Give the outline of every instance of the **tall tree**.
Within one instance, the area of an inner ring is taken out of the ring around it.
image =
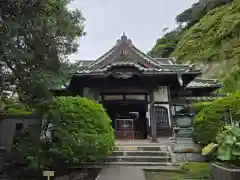
[[[9,82],[14,85],[23,99],[32,101],[37,98],[50,99],[49,89],[53,84],[54,79],[53,76],[59,73],[61,64],[68,55],[76,51],[78,46],[77,39],[84,34],[83,27],[84,18],[79,10],[70,11],[66,6],[72,1],[68,0],[7,0],[9,1],[0,2],[0,57],[2,77],[0,88],[4,89]]]
[[[186,10],[180,14],[176,17],[176,21],[179,23],[188,23],[186,24],[190,27],[197,23],[200,19],[204,17],[208,12],[215,8],[232,2],[234,0],[199,0],[198,2],[193,4],[192,7]]]

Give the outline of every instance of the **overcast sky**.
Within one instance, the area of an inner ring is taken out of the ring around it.
[[[86,20],[85,25],[85,31],[88,34],[80,39],[80,46],[78,52],[70,56],[70,60],[94,60],[113,46],[123,33],[124,32],[133,42],[133,44],[143,51],[146,52],[152,48],[155,45],[157,38],[161,37],[164,33],[161,31],[166,27],[172,28],[176,27],[175,18],[179,13],[192,6],[191,5],[198,0],[76,0],[68,7],[73,8],[77,8],[81,10]]]

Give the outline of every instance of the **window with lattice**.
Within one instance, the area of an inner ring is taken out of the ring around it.
[[[169,126],[169,120],[168,109],[166,107],[160,106],[156,106],[155,109],[156,123],[157,127],[160,127]]]

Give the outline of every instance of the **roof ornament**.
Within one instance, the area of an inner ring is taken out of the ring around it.
[[[128,39],[126,35],[125,34],[124,32],[123,35],[121,37],[121,42],[123,43],[127,43],[128,41]]]
[[[118,39],[116,44],[118,45],[123,44],[127,44],[132,45],[132,41],[129,39],[128,38],[125,34],[124,32],[120,39]]]

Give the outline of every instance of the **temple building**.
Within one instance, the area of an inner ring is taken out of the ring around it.
[[[178,64],[174,58],[154,58],[150,57],[134,46],[131,40],[124,34],[112,48],[96,60],[92,61],[79,61],[79,71],[72,76],[71,80],[67,86],[61,89],[55,90],[56,95],[73,96],[81,96],[96,100],[103,105],[112,121],[112,125],[115,131],[115,135],[117,139],[145,139],[149,138],[155,143],[158,137],[172,137],[174,132],[175,122],[174,118],[185,110],[189,102],[197,100],[213,100],[216,96],[213,92],[221,86],[216,80],[198,78],[201,74],[201,70],[194,67],[194,65],[188,65]]]

